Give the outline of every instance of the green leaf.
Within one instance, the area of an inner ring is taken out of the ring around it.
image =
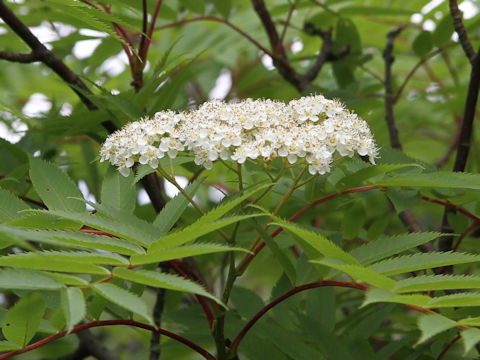
[[[262,216],[259,214],[255,214],[251,215],[247,215],[230,217],[218,220],[211,223],[200,222],[201,218],[194,223],[178,231],[173,232],[166,236],[155,241],[148,249],[147,254],[154,253],[166,249],[179,246],[196,239],[202,236],[222,228],[231,224],[245,220],[257,216]]]
[[[161,273],[156,271],[144,270],[132,270],[124,268],[114,268],[114,275],[126,280],[150,286],[172,290],[196,294],[209,298],[224,306],[220,300],[208,292],[203,286],[199,284],[179,276],[171,274]]]
[[[227,246],[220,244],[201,243],[186,246],[163,249],[157,252],[152,251],[147,254],[139,255],[135,255],[130,258],[131,265],[139,265],[160,262],[176,259],[206,254],[230,251],[238,251],[249,252],[247,249],[236,247]]]
[[[449,290],[456,289],[467,289],[480,288],[480,276],[450,275],[423,275],[397,281],[397,283],[393,291],[397,293],[421,291]]]
[[[396,283],[395,281],[366,267],[360,265],[344,264],[338,263],[338,260],[332,259],[325,259],[321,260],[313,260],[310,262],[320,264],[328,266],[346,273],[356,281],[360,280],[361,281],[382,289],[389,290],[393,289]]]
[[[341,8],[340,13],[343,15],[357,15],[378,16],[400,16],[413,15],[414,11],[402,8],[393,8],[388,5],[384,7],[364,6],[348,6]]]
[[[471,326],[480,326],[480,316],[478,317],[470,317],[459,320],[458,322],[460,325]]]
[[[157,171],[148,165],[141,164],[137,166],[135,170],[135,176],[134,181],[135,185],[137,183],[146,176]]]
[[[433,253],[419,253],[412,255],[396,257],[376,263],[369,267],[373,270],[388,275],[392,275],[437,267],[459,264],[470,263],[480,261],[480,256],[466,253],[452,252],[437,252]]]
[[[430,308],[445,307],[452,307],[475,306],[480,306],[480,293],[460,293],[456,294],[448,295],[436,297],[431,299],[429,303],[424,306]]]
[[[30,157],[30,176],[33,186],[40,197],[47,207],[51,210],[60,210],[76,212],[85,212],[85,205],[71,197],[83,198],[79,189],[66,173],[52,163],[46,162],[38,158]]]
[[[231,291],[230,301],[234,306],[239,315],[246,319],[249,319],[255,315],[260,309],[264,308],[265,304],[261,297],[255,292],[250,289],[244,287],[234,286]]]
[[[57,245],[72,245],[78,247],[108,251],[114,252],[125,255],[143,254],[145,252],[142,247],[139,246],[126,240],[109,236],[70,231],[40,230],[35,232],[33,230],[31,240],[36,240],[34,236],[35,234],[42,239],[51,240]]]
[[[424,315],[421,315],[418,320],[418,326],[422,333],[420,338],[417,343],[420,344],[440,333],[449,329],[453,328],[457,326],[456,322],[438,314],[428,314]]]
[[[294,286],[296,282],[296,271],[294,266],[288,257],[279,247],[277,243],[258,223],[254,218],[251,223],[252,223],[256,230],[272,252],[275,258],[278,262],[291,282],[292,286]]]
[[[179,0],[182,5],[189,10],[196,13],[203,14],[205,11],[205,1],[203,0]]]
[[[364,181],[380,175],[382,175],[392,171],[404,168],[413,166],[422,168],[422,166],[418,164],[378,164],[380,165],[371,166],[361,169],[345,177],[338,182],[335,186],[337,189],[342,190],[348,189],[360,184]]]
[[[46,304],[44,299],[41,295],[30,293],[24,297],[12,308],[8,312],[3,322],[2,332],[6,339],[13,344],[24,347],[28,344],[35,334],[46,309]]]
[[[461,336],[463,340],[464,344],[464,356],[466,356],[480,340],[480,329],[476,328],[471,328],[461,332]]]
[[[23,213],[23,217],[7,222],[6,224],[24,228],[41,229],[61,229],[63,230],[68,229],[77,230],[81,228],[78,222],[66,219],[60,217],[55,215],[48,211],[36,210],[25,210]]]
[[[63,284],[50,275],[39,271],[24,269],[15,269],[5,268],[0,271],[0,289],[11,289],[34,290],[57,290],[63,288]]]
[[[231,198],[225,199],[214,209],[210,211],[197,220],[198,223],[209,223],[214,221],[220,218],[226,214],[237,206],[245,200],[260,191],[272,185],[271,184],[255,185],[244,191],[243,195],[235,194],[233,199]]]
[[[134,177],[132,173],[127,177],[122,176],[119,172],[113,169],[113,167],[109,167],[102,184],[101,197],[102,205],[129,213],[132,213],[136,204],[136,189],[134,185]]]
[[[95,249],[116,252],[120,254],[130,255],[135,254],[141,254],[145,253],[143,248],[126,240],[108,236],[85,233],[77,231],[49,230],[38,230],[24,229],[11,226],[0,225],[0,234],[10,237],[8,238],[34,241],[40,243],[44,243],[64,247],[82,248]]]
[[[427,31],[422,31],[417,35],[412,44],[413,49],[416,55],[420,57],[424,57],[426,55],[432,50],[433,46],[433,41],[431,32]]]
[[[335,40],[335,45],[336,49],[340,49],[343,45],[348,45],[350,50],[348,54],[360,54],[362,47],[360,36],[356,26],[354,22],[348,18],[340,17],[336,25]]]
[[[82,290],[78,288],[74,287],[68,287],[61,292],[61,302],[67,326],[67,331],[71,331],[75,325],[81,321],[84,317],[86,312],[86,306],[85,301]]]
[[[178,220],[181,216],[187,207],[189,203],[189,201],[182,193],[178,193],[175,197],[170,200],[160,212],[154,220],[153,225],[158,229],[160,237],[166,235]],[[189,196],[193,197],[203,182],[207,178],[202,177],[186,187],[185,190],[189,195]]]
[[[135,28],[135,25],[130,23],[125,23],[124,19],[90,7],[80,2],[73,2],[61,0],[52,0],[50,2],[54,10],[59,12],[64,16],[73,20],[79,24],[76,26],[86,25],[86,27],[106,33],[118,41],[129,46],[129,45],[122,40],[113,29],[112,23],[114,22],[131,28]]]
[[[446,14],[438,23],[433,33],[432,39],[435,46],[440,47],[448,44],[451,40],[452,35],[455,30],[454,28],[452,16],[450,14]]]
[[[148,246],[154,239],[152,235],[143,228],[135,227],[123,222],[112,219],[85,213],[73,213],[62,211],[50,211],[49,213],[60,217],[72,220],[91,227],[95,229],[104,231],[116,236],[121,237],[143,246]]]
[[[354,256],[361,264],[369,264],[418,246],[433,240],[439,237],[441,233],[431,232],[418,232],[416,233],[409,233],[390,236],[381,236],[378,240],[372,241],[364,245],[358,247],[351,251],[350,255]]]
[[[341,260],[348,264],[358,264],[358,261],[354,257],[349,254],[345,252],[339,247],[329,240],[323,236],[319,234],[299,227],[290,223],[286,222],[276,222],[271,225],[277,225],[287,230],[293,234],[297,236],[307,244],[324,256],[327,257]],[[304,247],[305,243],[300,242],[300,247]]]
[[[383,186],[398,186],[421,187],[457,188],[462,189],[469,189],[480,190],[480,174],[473,174],[457,172],[446,172],[441,171],[437,172],[403,175],[398,175],[394,177],[382,179],[375,182],[376,185]]]
[[[355,82],[354,69],[352,65],[345,59],[339,59],[332,63],[332,67],[334,76],[337,83],[340,88],[343,89]]]
[[[66,285],[77,286],[84,286],[88,285],[88,281],[76,276],[60,273],[55,273],[49,272],[48,274],[50,275],[61,282]]]
[[[0,188],[0,223],[8,221],[13,220],[24,215],[19,213],[20,211],[31,208],[28,205],[13,194],[11,192],[4,189]]]
[[[16,350],[20,348],[21,348],[21,346],[13,344],[9,342],[4,340],[0,340],[0,351],[9,351]]]
[[[100,204],[93,203],[89,201],[84,201],[91,206],[96,209],[98,214],[110,219],[118,223],[128,224],[128,226],[133,227],[140,230],[151,238],[155,238],[158,237],[158,232],[156,228],[150,223],[144,220],[139,218],[135,215],[131,213],[118,209],[113,208]]]
[[[409,295],[398,295],[384,289],[372,289],[366,292],[365,299],[362,305],[364,307],[369,304],[382,302],[395,303],[415,306],[422,307],[431,300],[430,296],[417,294]]]
[[[231,5],[232,0],[213,0],[214,5],[217,10],[223,17],[228,18],[231,11]]]
[[[352,239],[356,237],[362,228],[366,220],[366,212],[364,207],[361,202],[356,202],[344,210],[342,220],[342,228],[345,239]]]
[[[0,257],[0,266],[8,266],[21,268],[66,272],[92,274],[97,274],[104,275],[109,274],[108,270],[102,267],[92,264],[92,262],[105,262],[110,263],[112,262],[119,263],[119,261],[112,258],[104,257],[102,258],[100,254],[82,253],[75,255],[75,253],[47,252],[40,253],[31,253],[13,254]]]
[[[119,287],[111,283],[100,283],[92,286],[93,290],[106,299],[119,306],[129,311],[139,315],[149,322],[149,323],[153,324],[153,320],[145,302],[139,297],[133,294],[127,290]],[[117,271],[120,268],[116,268]]]
[[[404,210],[414,208],[418,203],[421,199],[421,195],[418,191],[409,189],[401,189],[400,192],[398,188],[390,188],[385,191],[387,196],[392,203],[397,213],[398,214]]]

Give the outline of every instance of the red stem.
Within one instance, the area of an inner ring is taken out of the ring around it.
[[[288,219],[289,222],[293,222],[310,209],[320,204],[338,196],[358,192],[372,190],[378,188],[375,184],[367,186],[345,190],[341,192],[331,194],[315,201],[306,206],[300,210]],[[241,261],[238,268],[241,273],[243,273],[249,264],[261,250],[265,247],[266,243],[262,241],[255,249],[252,254],[245,256]],[[283,231],[283,227],[279,227],[273,232],[269,236],[273,238]]]
[[[178,341],[189,347],[208,360],[216,360],[214,356],[200,346],[181,336],[172,332],[146,324],[132,320],[126,319],[121,319],[117,320],[111,320],[97,321],[79,325],[73,328],[70,332],[64,331],[58,333],[25,347],[25,348],[0,355],[0,360],[6,359],[16,355],[30,351],[40,347],[55,340],[70,334],[76,333],[90,328],[107,326],[126,325],[144,329],[149,331],[158,333]]]
[[[327,280],[321,280],[323,281],[314,282],[292,288],[292,289],[280,296],[265,306],[252,317],[243,327],[239,332],[231,344],[229,352],[232,354],[235,354],[239,345],[239,344],[246,334],[259,319],[266,313],[271,309],[280,303],[299,292],[305,291],[310,289],[327,286],[345,287],[350,288],[354,288],[366,291],[369,287],[358,283]]]
[[[452,251],[456,251],[465,237],[477,226],[478,226],[478,222],[473,221],[466,229],[465,229],[458,239],[455,245],[453,246]]]
[[[476,222],[480,222],[480,217],[477,216],[465,209],[461,207],[460,206],[449,202],[436,199],[433,199],[427,196],[422,196],[423,200],[435,203],[442,205],[446,207],[449,207],[455,210],[460,212],[468,217],[469,217]]]
[[[202,307],[207,319],[209,326],[210,330],[212,329],[215,318],[209,306],[208,307],[207,299],[204,297],[199,295],[195,295],[196,298],[199,303]],[[187,279],[191,279],[190,278],[181,268],[177,262],[179,260],[170,260],[172,261],[168,261],[169,266],[170,266],[180,275]]]
[[[98,230],[86,229],[80,229],[79,231],[83,233],[87,233],[106,236],[117,238],[119,237],[110,233]]]
[[[453,345],[456,342],[461,338],[461,335],[458,335],[450,341],[445,347],[439,355],[438,354],[437,360],[441,360],[448,351]]]
[[[133,49],[134,47],[132,42],[127,34],[121,26],[114,22],[112,22],[112,24],[118,36],[127,43],[128,43],[129,47],[124,43],[121,44],[128,59],[131,72],[133,78],[135,75],[135,64],[133,60],[133,56],[129,46]],[[110,8],[106,5],[102,3],[100,3],[100,4],[107,14],[111,14]]]
[[[140,53],[140,58],[141,56],[142,61],[145,61],[147,56],[148,50],[151,43],[153,32],[155,28],[155,23],[158,16],[159,11],[162,4],[162,0],[157,0],[157,3],[152,16],[152,20],[148,29],[146,36],[145,46]]]
[[[142,28],[142,33],[139,48],[139,54],[142,61],[144,60],[143,55],[146,40],[147,34],[148,17],[147,2],[146,0],[142,0],[142,9],[143,13]]]

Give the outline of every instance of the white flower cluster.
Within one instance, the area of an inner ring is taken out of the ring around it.
[[[357,115],[347,110],[339,101],[327,99],[320,95],[315,95],[293,100],[288,103],[262,99],[258,100],[247,99],[237,103],[227,103],[215,100],[204,103],[197,110],[186,112],[165,111],[156,113],[153,118],[146,118],[136,122],[130,123],[107,138],[101,150],[101,161],[109,160],[123,175],[128,176],[131,167],[137,162],[157,168],[159,160],[167,154],[171,158],[175,158],[178,152],[187,150],[193,153],[196,164],[210,169],[214,161],[218,159],[235,161],[240,164],[245,162],[247,158],[254,159],[261,157],[268,160],[278,157],[285,157],[291,165],[299,160],[308,163],[308,169],[311,174],[323,174],[329,171],[336,152],[341,156],[353,156],[354,152],[368,157],[373,164],[377,153],[377,148],[367,123]]]

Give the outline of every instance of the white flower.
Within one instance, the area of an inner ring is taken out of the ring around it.
[[[159,160],[166,154],[171,158],[175,158],[179,152],[188,151],[193,153],[195,163],[209,169],[218,158],[243,163],[248,159],[263,158],[267,161],[277,157],[283,157],[291,164],[301,162],[309,164],[308,171],[312,174],[323,174],[330,171],[330,166],[335,156],[353,156],[355,152],[362,156],[368,156],[373,164],[378,151],[367,123],[357,115],[348,111],[338,100],[330,100],[320,95],[313,95],[290,101],[288,104],[272,100],[258,100],[248,99],[235,103],[227,103],[217,100],[210,101],[203,104],[196,110],[188,112],[163,111],[155,114],[152,118],[145,118],[127,125],[107,138],[100,151],[101,161],[109,161],[118,168],[122,175],[128,176],[131,167],[137,162],[157,168]]]

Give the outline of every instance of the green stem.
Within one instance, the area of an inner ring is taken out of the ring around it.
[[[186,198],[203,216],[206,212],[202,209],[200,207],[186,191],[176,182],[175,177],[170,176],[162,167],[159,167],[158,170],[163,177],[177,188]]]
[[[282,167],[277,175],[272,181],[272,185],[268,187],[252,202],[253,204],[258,203],[258,201],[266,195],[272,188],[277,182],[284,174],[287,168],[286,165],[286,160],[284,159],[283,158]]]
[[[215,339],[217,350],[217,359],[222,360],[226,359],[225,337],[224,333],[225,317],[225,309],[221,309],[221,312],[217,315],[215,330]],[[237,277],[235,263],[234,251],[229,253],[229,268],[226,282],[222,297],[222,303],[227,304],[235,281]],[[241,164],[237,164],[236,172],[238,177],[238,184],[239,192],[243,193],[243,181]],[[234,246],[236,241],[236,237],[240,223],[236,222],[231,238],[228,241],[229,245]]]
[[[291,185],[282,199],[273,212],[273,215],[277,215],[280,210],[285,203],[297,187],[298,182],[306,171],[308,167],[306,164],[296,177],[295,176]],[[236,276],[238,277],[242,275],[246,268],[245,264],[248,264],[248,260],[249,256],[245,255],[241,260],[239,264],[236,269]],[[248,250],[253,250],[261,239],[261,235],[258,235]],[[267,223],[264,228],[265,230],[273,219],[269,219]]]

